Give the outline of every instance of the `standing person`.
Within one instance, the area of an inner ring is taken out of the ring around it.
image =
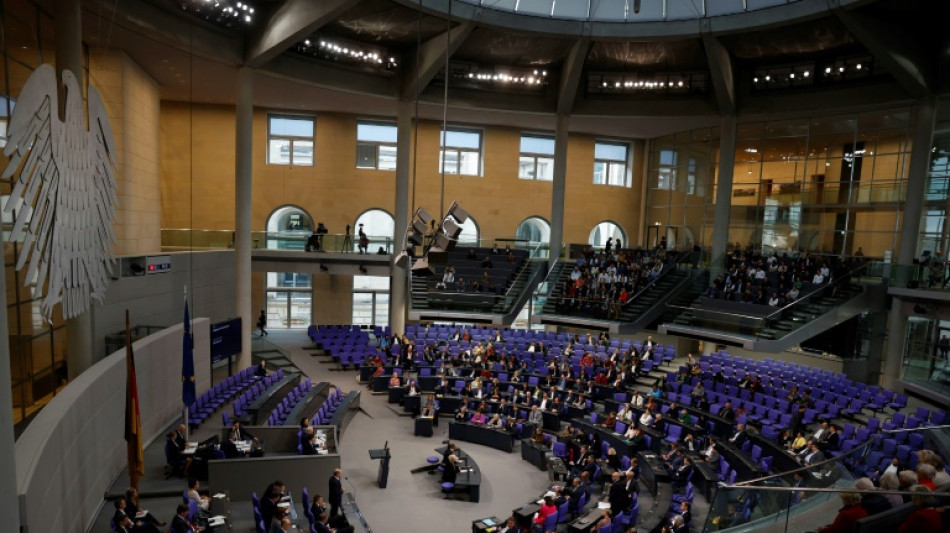
[[[342,486],[341,479],[341,469],[337,468],[329,479],[329,501],[331,508],[330,513],[330,517],[335,517],[339,512],[342,505],[342,495],[345,490]]]
[[[266,312],[262,309],[258,318],[257,325],[260,330],[260,336],[262,337],[268,334],[266,330],[267,321]]]
[[[359,253],[362,254],[368,253],[367,252],[369,241],[367,236],[363,229],[363,223],[360,223],[358,229],[358,245]]]
[[[352,245],[351,227],[348,223],[345,227],[345,232],[343,240],[342,248],[341,252],[348,253],[351,251]]]

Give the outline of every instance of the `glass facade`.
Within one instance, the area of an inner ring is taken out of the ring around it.
[[[911,143],[911,115],[908,108],[861,114],[739,124],[737,128],[730,217],[729,243],[766,250],[806,250],[827,253],[881,257],[898,249],[901,208],[906,185]],[[652,143],[649,176],[650,197],[647,220],[648,231],[667,238],[669,245],[686,246],[696,242],[710,245],[719,145],[717,128],[686,132],[657,139]],[[922,230],[934,234],[934,227],[943,227],[941,221],[926,220]],[[931,186],[939,188],[946,178],[933,177]]]
[[[719,128],[704,128],[655,139],[651,144],[648,173],[648,205],[645,219],[647,246],[656,246],[665,236],[668,247],[690,247],[694,244],[711,243],[715,178],[719,155]]]

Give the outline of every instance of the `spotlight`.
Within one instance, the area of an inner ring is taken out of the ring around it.
[[[328,272],[329,270],[329,268],[323,264],[321,263],[319,267],[321,272]]]
[[[457,202],[454,202],[448,211],[448,215],[452,216],[456,220],[461,224],[465,223],[469,217],[468,212],[460,206]]]

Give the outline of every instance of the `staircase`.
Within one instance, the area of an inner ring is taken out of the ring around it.
[[[886,287],[882,284],[840,283],[834,291],[828,290],[805,298],[766,318],[755,319],[744,317],[734,321],[731,316],[695,306],[685,308],[671,305],[657,329],[659,333],[681,335],[739,346],[749,350],[777,353],[793,347],[861,313],[881,311],[887,304]],[[704,288],[695,295],[694,300],[704,293]]]

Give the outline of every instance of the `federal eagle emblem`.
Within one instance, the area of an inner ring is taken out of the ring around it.
[[[34,298],[41,298],[40,309],[45,318],[51,322],[54,305],[62,302],[62,315],[67,320],[88,311],[90,300],[102,301],[109,283],[115,237],[112,224],[117,200],[115,174],[116,150],[106,111],[99,93],[90,85],[88,89],[88,128],[86,124],[81,88],[74,74],[66,69],[61,75],[66,92],[63,121],[59,120],[56,74],[52,66],[44,63],[33,72],[22,89],[10,121],[4,154],[11,158],[2,175],[3,180],[15,176],[10,197],[4,209],[4,215],[16,215],[10,239],[22,242],[16,265],[18,271],[26,267],[24,286],[32,288]]]

